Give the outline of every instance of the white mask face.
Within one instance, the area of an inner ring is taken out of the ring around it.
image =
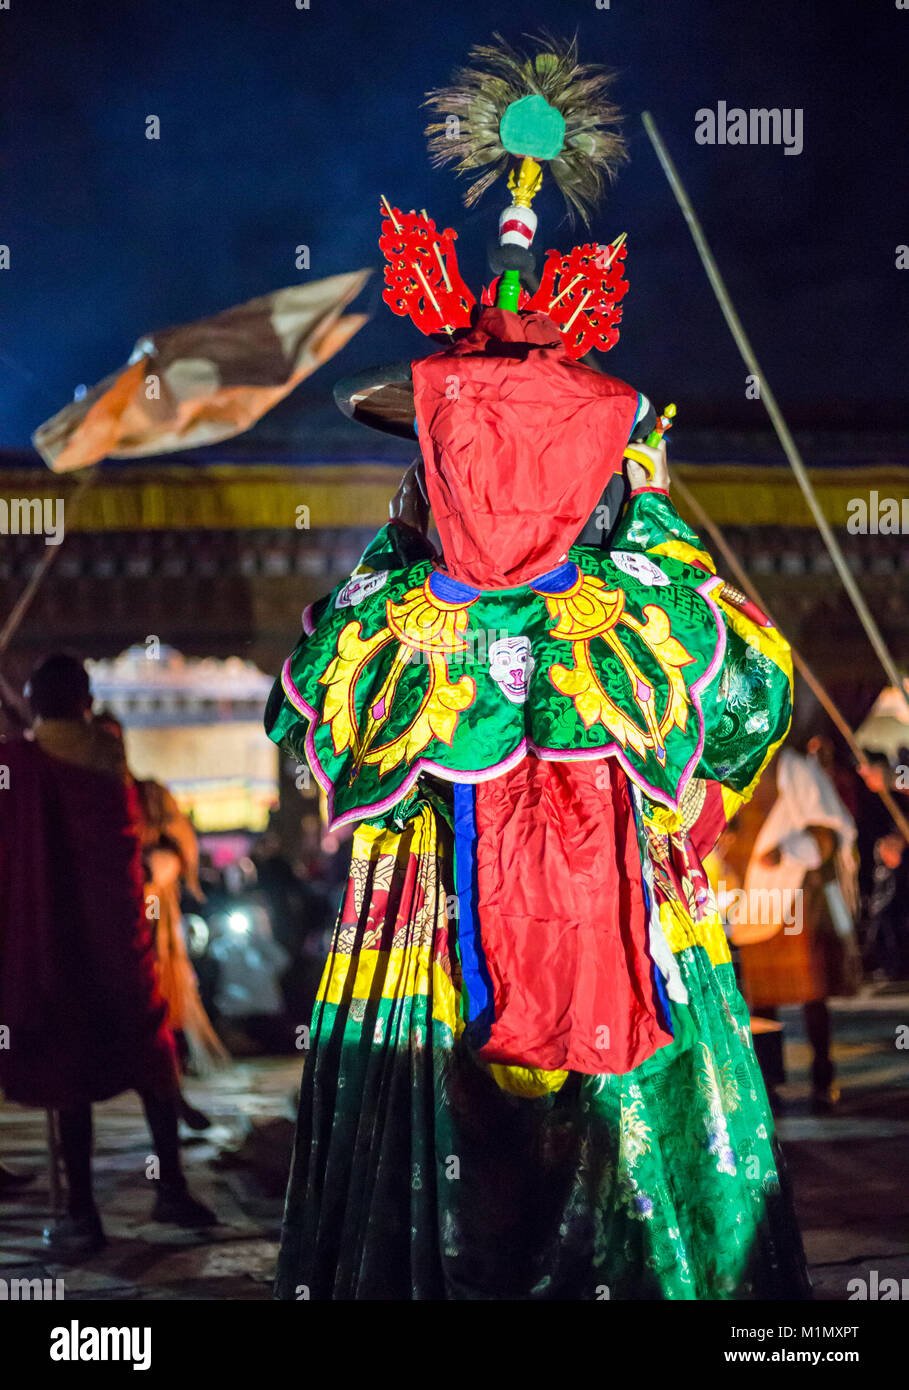
[[[535,664],[528,638],[523,635],[499,639],[489,646],[489,670],[491,676],[510,702],[520,705],[527,700],[529,683]]]
[[[352,576],[339,592],[335,601],[335,608],[338,609],[349,606],[355,606],[382,588],[386,583],[389,577],[389,571],[385,570],[369,574]]]
[[[671,582],[670,578],[652,561],[646,556],[635,552],[617,551],[610,552],[610,558],[615,565],[628,575],[649,586],[660,587],[667,585]]]

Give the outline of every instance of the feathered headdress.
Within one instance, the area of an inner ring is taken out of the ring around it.
[[[425,128],[434,165],[455,164],[457,174],[477,174],[463,199],[469,207],[505,172],[511,198],[499,218],[498,246],[489,260],[497,278],[483,291],[482,306],[544,313],[560,331],[567,356],[576,360],[595,348],[606,352],[617,342],[627,281],[624,272],[626,248],[624,232],[607,243],[588,242],[565,253],[550,249],[538,281],[531,250],[538,219],[531,205],[547,168],[564,196],[571,217],[579,213],[586,224],[626,156],[618,109],[608,97],[612,75],[600,66],[579,64],[576,39],[561,40],[545,34],[531,40],[534,52],[521,52],[495,34],[492,42],[473,47],[469,65],[457,70],[450,85],[429,92],[426,103],[438,117]],[[396,315],[407,316],[427,335],[451,338],[476,322],[477,302],[458,272],[454,229],[439,229],[425,210],[407,212],[382,197],[383,217],[380,247],[386,260],[383,299]],[[404,370],[367,374],[340,384],[335,396],[345,413],[383,430],[413,438],[413,396]]]
[[[463,197],[469,207],[504,173],[511,158],[527,156],[546,162],[572,216],[577,212],[586,224],[621,162],[627,158],[619,128],[621,116],[609,95],[613,75],[601,66],[578,63],[577,39],[562,40],[543,34],[530,40],[538,50],[531,54],[517,50],[496,33],[491,43],[474,46],[469,56],[471,64],[456,71],[450,85],[429,91],[426,104],[439,116],[426,127],[429,148],[435,167],[455,162],[458,175],[470,175],[482,169]]]

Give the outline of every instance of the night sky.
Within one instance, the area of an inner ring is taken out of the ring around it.
[[[819,0],[616,0],[604,11],[594,3],[380,0],[312,0],[308,12],[287,0],[101,0],[80,4],[15,1],[0,13],[2,98],[0,242],[10,245],[11,269],[0,272],[0,448],[26,447],[32,429],[87,384],[124,363],[139,334],[211,313],[284,284],[379,264],[379,193],[457,227],[462,271],[476,291],[486,278],[485,249],[504,199],[498,187],[467,214],[452,172],[430,170],[422,135],[424,90],[445,81],[471,45],[498,29],[513,40],[544,25],[559,33],[579,32],[582,58],[614,67],[632,157],[592,230],[600,241],[627,230],[629,282],[621,341],[603,364],[657,400],[677,399],[682,423],[765,424],[762,405],[745,399],[745,374],[640,121],[641,109],[651,108],[682,173],[771,384],[799,424],[904,427],[909,271],[895,269],[896,246],[909,241],[905,171],[909,13],[888,0],[823,3]],[[379,300],[379,275],[360,300],[375,316],[353,343],[238,444],[280,449],[286,458],[319,457],[319,420],[334,379],[375,362],[424,354],[428,345],[408,322],[395,319]],[[795,158],[778,147],[700,146],[694,140],[696,110],[722,101],[742,107],[802,108],[805,151]],[[567,226],[555,195],[540,196],[537,252],[587,239]],[[311,246],[311,271],[294,269],[297,243]],[[162,139],[144,138],[148,114],[160,116]],[[362,427],[342,421],[341,429],[369,449]]]

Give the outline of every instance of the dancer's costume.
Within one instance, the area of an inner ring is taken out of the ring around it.
[[[304,614],[304,635],[277,682],[265,717],[269,735],[309,763],[326,795],[332,824],[357,820],[350,879],[315,1009],[276,1286],[280,1298],[689,1299],[799,1296],[805,1269],[744,1009],[701,861],[788,731],[792,674],[786,645],[766,618],[725,583],[663,489],[633,492],[607,546],[577,542],[630,445],[655,417],[636,390],[575,360],[616,340],[624,283],[622,241],[551,254],[532,298],[522,283],[536,219],[529,205],[545,158],[567,195],[583,206],[592,174],[617,150],[599,74],[577,67],[573,44],[527,60],[498,46],[478,52],[494,71],[460,73],[461,88],[433,95],[439,112],[462,112],[454,153],[467,161],[479,121],[478,89],[490,96],[504,153],[526,156],[500,227],[502,274],[478,307],[457,272],[451,230],[438,233],[429,217],[385,206],[386,303],[431,333],[448,332],[446,349],[412,363],[413,409],[439,548],[397,520],[380,531],[351,577]],[[355,412],[404,434],[400,383],[358,389]],[[446,156],[444,121],[434,144]]]

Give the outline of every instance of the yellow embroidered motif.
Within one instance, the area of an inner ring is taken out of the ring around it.
[[[404,761],[411,762],[435,739],[451,745],[460,714],[475,702],[476,682],[466,675],[453,682],[448,677],[448,657],[467,648],[468,609],[474,598],[451,604],[432,595],[428,581],[403,595],[399,602],[386,604],[386,627],[367,641],[362,640],[360,622],[349,622],[339,635],[337,653],[319,682],[328,688],[324,705],[324,721],[330,725],[335,754],[352,749],[354,757],[350,780],[354,780],[364,765],[377,765],[381,776]],[[405,730],[387,744],[375,744],[391,712],[398,684],[407,666],[420,655],[428,669],[428,687],[415,714]],[[398,646],[381,688],[364,713],[358,715],[355,698],[357,684],[367,664],[396,638]]]
[[[682,562],[707,569],[711,575],[716,573],[716,567],[708,552],[679,539],[671,538],[666,541],[647,547],[647,555],[664,555]]]
[[[357,744],[357,717],[353,699],[357,681],[370,660],[392,640],[389,632],[384,630],[368,641],[361,640],[361,624],[354,620],[345,625],[338,638],[337,653],[318,681],[327,688],[322,718],[330,726],[335,754],[339,755]]]
[[[547,609],[556,622],[550,630],[552,636],[572,643],[575,665],[573,669],[558,665],[550,667],[550,677],[559,692],[571,698],[586,728],[601,722],[624,748],[629,746],[642,758],[650,748],[661,763],[666,761],[665,739],[672,728],[686,729],[690,696],[680,669],[694,659],[673,635],[667,613],[654,603],[644,606],[644,623],[625,610],[625,596],[621,590],[608,590],[602,580],[590,575],[579,575],[578,581],[566,594],[546,595]],[[590,642],[597,636],[615,653],[626,674],[634,701],[643,716],[644,729],[622,711],[598,680],[591,661]],[[668,695],[662,714],[656,708],[657,691],[631,656],[616,630],[623,626],[634,632],[655,658],[666,680]]]
[[[386,616],[389,630],[403,643],[415,650],[449,655],[467,650],[467,642],[463,639],[469,624],[468,608],[475,600],[470,598],[457,603],[449,603],[434,596],[427,580],[423,585],[404,594],[398,603],[389,602],[386,607]]]

